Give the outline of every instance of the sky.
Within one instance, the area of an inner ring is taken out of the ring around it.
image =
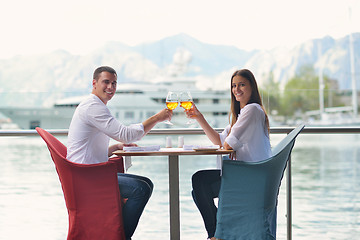
[[[185,33],[205,43],[224,45],[232,45],[244,50],[263,49],[271,49],[279,46],[292,47],[307,40],[329,36],[336,38],[344,37],[351,32],[360,32],[360,1],[354,0],[250,0],[246,1],[240,0],[151,0],[103,0],[99,1],[89,0],[0,0],[1,11],[0,18],[0,60],[18,55],[45,54],[62,48],[74,54],[86,54],[110,41],[117,41],[132,46],[142,43],[155,41],[181,33]]]

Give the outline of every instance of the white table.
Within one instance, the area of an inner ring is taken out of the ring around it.
[[[181,148],[161,148],[160,151],[156,151],[146,152],[145,151],[139,152],[126,152],[122,150],[118,150],[114,152],[115,155],[120,156],[129,156],[133,157],[136,156],[168,156],[169,176],[169,200],[170,222],[170,240],[180,240],[180,217],[179,194],[179,155],[224,155],[233,152],[233,150],[226,150],[222,149],[214,150],[206,150],[196,151],[192,150],[186,151]]]

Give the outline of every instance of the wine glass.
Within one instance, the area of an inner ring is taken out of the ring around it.
[[[179,95],[180,106],[184,108],[186,111],[190,110],[193,104],[193,100],[191,95],[190,92],[181,92]],[[190,118],[186,124],[190,124],[194,123],[194,120]]]
[[[174,110],[178,105],[178,97],[177,93],[170,91],[169,91],[166,98],[166,105],[169,110]],[[174,124],[169,121],[169,120],[167,120],[165,121],[163,122],[170,125],[172,125]]]

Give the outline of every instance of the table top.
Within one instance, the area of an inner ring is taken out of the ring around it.
[[[113,152],[113,154],[120,156],[156,156],[187,155],[216,155],[229,154],[233,152],[233,150],[217,149],[216,150],[212,149],[200,150],[201,151],[195,150],[184,150],[181,148],[161,148],[160,151],[130,151],[126,152],[122,150],[118,150]]]

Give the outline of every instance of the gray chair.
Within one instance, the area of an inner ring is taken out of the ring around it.
[[[225,160],[223,162],[221,186],[219,196],[219,203],[217,215],[217,223],[215,237],[219,239],[230,240],[265,240],[276,239],[276,223],[277,201],[281,180],[297,136],[303,129],[305,125],[300,125],[289,133],[272,151],[273,156],[263,161],[252,163],[239,161]]]

